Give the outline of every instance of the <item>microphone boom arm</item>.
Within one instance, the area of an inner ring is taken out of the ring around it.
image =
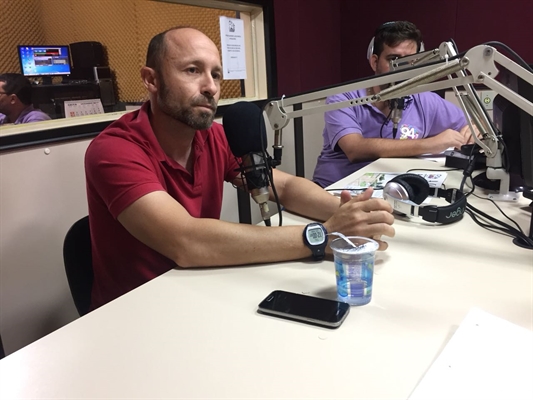
[[[503,167],[502,155],[504,144],[495,130],[475,92],[472,84],[483,84],[502,96],[533,117],[533,103],[494,79],[499,73],[498,64],[533,86],[533,74],[496,50],[493,46],[479,45],[470,49],[462,56],[457,55],[451,42],[442,42],[438,49],[426,51],[390,61],[392,72],[298,95],[267,101],[264,110],[271,127],[275,132],[275,143],[278,149],[282,149],[281,142],[282,130],[291,119],[338,109],[374,103],[424,92],[453,88],[469,124],[473,139],[482,149],[487,158],[487,176],[492,179],[500,179],[500,199],[508,200],[509,176]],[[392,86],[372,95],[325,105],[325,99],[329,96],[388,84]],[[318,102],[289,112],[287,107],[313,101]],[[466,95],[459,95],[458,87],[464,88]],[[481,138],[477,138],[473,124],[481,134]],[[448,80],[440,80],[446,76]]]
[[[279,130],[287,126],[291,119],[342,108],[377,102],[424,92],[450,88],[465,87],[475,83],[484,84],[522,109],[529,114],[533,116],[533,103],[522,97],[494,79],[498,75],[499,71],[496,66],[496,62],[526,81],[533,82],[533,74],[500,53],[493,46],[479,45],[467,51],[465,55],[450,61],[448,60],[449,52],[443,55],[441,49],[446,46],[446,42],[440,46],[441,59],[440,63],[445,65],[437,66],[430,64],[393,72],[386,74],[299,95],[268,101],[263,109],[273,130]],[[325,100],[328,96],[361,89],[366,89],[387,84],[394,85],[377,94],[336,103],[310,105],[304,109],[293,111],[287,111],[285,107],[320,100]],[[460,76],[443,81],[436,80],[457,72],[461,72]],[[415,59],[428,53],[434,54],[438,49],[409,56]],[[493,140],[497,140],[495,132],[488,132]]]

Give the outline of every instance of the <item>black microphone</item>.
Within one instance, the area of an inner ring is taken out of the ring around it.
[[[262,111],[258,106],[253,103],[247,102],[238,102],[229,106],[225,111],[223,117],[223,124],[228,143],[233,154],[242,159],[242,164],[240,164],[240,168],[246,180],[247,187],[255,202],[259,205],[262,217],[264,221],[269,221],[269,209],[268,205],[269,195],[269,187],[270,163],[269,158],[266,152],[267,140],[265,124]]]
[[[391,119],[393,123],[393,127],[392,131],[394,140],[396,136],[398,128],[398,125],[402,118],[403,111],[405,107],[405,97],[399,98],[390,100],[390,106],[392,114]]]

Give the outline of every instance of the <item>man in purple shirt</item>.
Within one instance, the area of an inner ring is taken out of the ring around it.
[[[389,157],[407,157],[430,153],[439,153],[451,147],[458,148],[472,141],[469,128],[462,110],[431,91],[406,97],[402,118],[397,127],[397,131],[393,133],[393,125],[390,121],[391,111],[389,101],[367,104],[325,112],[324,144],[315,169],[313,180],[322,187],[326,187],[354,172],[378,158]],[[383,24],[376,30],[372,49],[369,48],[369,63],[376,75],[389,72],[389,62],[395,58],[413,54],[420,50],[422,42],[421,34],[414,24],[406,21],[396,21]],[[374,87],[366,89],[330,96],[325,103],[333,103],[375,94],[385,88]]]
[[[47,114],[38,109],[34,108],[31,102],[31,94],[32,90],[31,83],[23,75],[14,73],[0,74],[0,125],[11,123],[16,124],[35,122],[52,119]]]

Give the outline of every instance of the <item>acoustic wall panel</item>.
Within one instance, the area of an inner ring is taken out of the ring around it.
[[[11,72],[20,72],[20,67],[17,52],[17,45],[22,44],[44,44],[44,33],[40,22],[41,14],[41,0],[0,0],[0,73]]]
[[[236,13],[232,11],[189,6],[172,3],[146,0],[16,0],[0,0],[0,52],[4,55],[0,59],[0,71],[20,72],[16,50],[17,44],[29,43],[36,44],[66,44],[85,41],[96,41],[103,44],[111,70],[117,83],[117,96],[120,101],[135,102],[146,100],[147,95],[140,77],[140,68],[144,65],[147,46],[152,36],[169,28],[180,25],[193,26],[205,32],[220,48],[219,25],[218,16],[236,17]],[[230,98],[241,97],[240,81],[225,81],[222,86],[222,98]]]

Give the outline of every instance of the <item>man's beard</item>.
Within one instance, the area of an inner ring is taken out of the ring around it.
[[[388,69],[385,70],[381,68],[381,66],[379,63],[379,57],[378,59],[378,64],[375,75],[378,76],[380,76],[389,72],[391,71]],[[381,91],[386,89],[390,87],[391,85],[391,83],[386,83],[378,86],[380,90]]]
[[[161,80],[160,91],[158,94],[157,102],[161,110],[166,114],[170,116],[174,119],[196,130],[203,130],[209,128],[212,124],[215,116],[215,112],[217,105],[214,98],[201,95],[194,98],[189,106],[181,106],[173,99],[169,89],[162,78]],[[213,112],[203,111],[199,113],[195,113],[193,107],[198,105],[208,105],[213,108]]]

